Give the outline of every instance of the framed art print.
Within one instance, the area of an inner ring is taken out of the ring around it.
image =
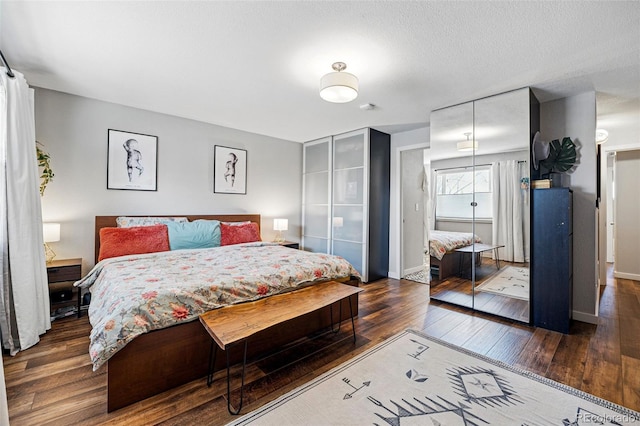
[[[245,150],[215,145],[214,148],[214,193],[241,194],[246,194],[247,168],[247,151]]]
[[[158,137],[155,136],[109,129],[108,134],[107,184],[107,189],[157,191],[157,153]]]

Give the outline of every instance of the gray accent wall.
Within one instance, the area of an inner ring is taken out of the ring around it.
[[[121,215],[253,213],[262,214],[262,238],[268,241],[274,239],[273,218],[288,218],[290,229],[284,233],[288,240],[299,241],[301,209],[301,182],[302,144],[200,122],[38,88],[35,94],[37,139],[50,155],[54,179],[48,186],[42,199],[43,218],[45,222],[61,222],[61,242],[51,244],[59,259],[83,257],[83,274],[94,264],[94,221],[96,215]],[[157,191],[108,190],[106,182],[107,174],[107,129],[113,129],[158,136]],[[247,195],[213,193],[213,154],[215,145],[219,145],[247,150]]]
[[[540,104],[541,120],[541,133],[543,140],[561,139],[569,135],[577,146],[577,162],[573,169],[569,171],[564,185],[573,189],[573,221],[574,225],[573,240],[573,318],[582,321],[597,323],[598,301],[596,232],[597,228],[596,213],[596,148],[595,141],[596,119],[596,100],[595,91]]]

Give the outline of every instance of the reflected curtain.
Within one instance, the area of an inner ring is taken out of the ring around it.
[[[511,262],[525,262],[525,216],[524,207],[525,201],[521,187],[522,167],[526,166],[526,162],[520,162],[513,160],[509,160],[492,163],[493,197],[492,240],[494,245],[505,245],[497,251],[500,259]]]
[[[15,78],[8,77],[5,72],[0,71],[0,196],[2,200],[0,207],[0,252],[2,267],[0,278],[0,329],[3,347],[13,355],[36,344],[39,340],[39,336],[51,327],[48,290],[43,242],[41,209],[35,139],[34,94],[21,73],[15,72]]]

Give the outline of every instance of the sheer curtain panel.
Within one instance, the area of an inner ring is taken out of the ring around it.
[[[40,335],[51,327],[49,307],[49,299],[43,243],[42,220],[35,141],[34,92],[28,85],[23,75],[14,71],[15,77],[10,79],[3,70],[0,75],[0,252],[2,267],[0,278],[0,329],[3,347],[13,355],[38,343]]]
[[[501,260],[512,262],[525,262],[524,205],[523,192],[521,188],[521,175],[520,171],[521,163],[515,160],[499,161],[492,164],[493,194],[492,240],[494,245],[505,245],[497,251]]]

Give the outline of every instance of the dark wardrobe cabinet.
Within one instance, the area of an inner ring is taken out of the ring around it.
[[[532,323],[536,326],[567,334],[569,330],[572,308],[572,251],[573,235],[572,212],[572,191],[568,188],[549,188],[547,189],[532,189],[532,236],[531,271]]]

